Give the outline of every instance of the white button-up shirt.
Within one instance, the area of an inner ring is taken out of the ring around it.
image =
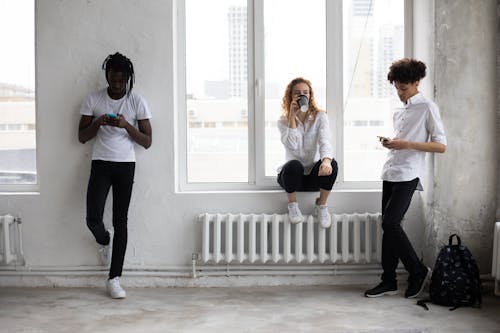
[[[304,168],[304,174],[308,175],[317,161],[321,159],[328,158],[333,159],[333,151],[330,139],[331,135],[327,113],[320,110],[314,119],[310,120],[306,118],[304,124],[296,117],[297,128],[292,128],[288,127],[288,120],[283,116],[278,120],[278,125],[281,135],[281,139],[286,151],[286,161],[297,160],[303,164]],[[280,165],[278,172],[282,169]]]
[[[402,107],[397,109],[393,116],[394,126],[394,137],[405,140],[415,142],[436,142],[445,145],[447,144],[446,138],[438,106],[430,100],[424,97],[421,93],[420,92],[408,99],[407,103]],[[403,181],[409,181],[419,176],[420,181],[416,190],[423,190],[421,183],[424,174],[425,156],[426,152],[409,149],[403,149],[399,150],[391,149],[388,153],[387,161],[384,165],[382,173],[382,179],[388,181],[396,182]]]

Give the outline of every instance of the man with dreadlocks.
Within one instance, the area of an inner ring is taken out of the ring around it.
[[[91,93],[85,99],[80,110],[81,115],[78,136],[80,142],[84,143],[94,138],[90,178],[88,183],[86,221],[99,246],[100,257],[104,265],[110,265],[109,278],[106,283],[106,289],[112,298],[125,298],[126,294],[120,285],[119,281],[122,271],[127,242],[127,217],[134,179],[135,159],[134,141],[147,149],[152,145],[152,131],[150,123],[151,114],[145,100],[139,95],[132,91],[134,80],[134,71],[132,61],[118,52],[107,57],[104,61],[102,66],[109,86]],[[103,221],[103,213],[106,200],[111,186],[113,190],[113,214],[112,221],[114,232],[112,243],[110,231],[105,228]]]

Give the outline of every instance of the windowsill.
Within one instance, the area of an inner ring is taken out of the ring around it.
[[[35,184],[32,184],[28,185],[0,185],[0,195],[39,195],[40,193],[39,189],[39,185]]]
[[[232,189],[224,188],[220,185],[221,189],[211,188],[192,188],[177,190],[174,192],[177,194],[265,194],[280,193],[284,193],[284,190],[280,188],[246,188]],[[373,184],[372,186],[362,187],[358,186],[354,187],[342,185],[333,188],[331,192],[334,193],[382,193],[382,188],[381,183],[379,184]]]
[[[176,191],[175,194],[265,194],[280,193],[284,193],[284,190],[273,190],[257,189],[255,190],[190,190]],[[330,192],[335,193],[380,193],[383,191],[380,189],[334,189]],[[308,193],[306,192],[300,192],[303,193]],[[314,192],[308,192],[311,193],[316,193]]]

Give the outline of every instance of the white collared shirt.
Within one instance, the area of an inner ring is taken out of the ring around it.
[[[138,120],[149,119],[152,117],[145,99],[134,91],[132,91],[118,100],[111,99],[107,92],[107,88],[102,88],[87,95],[82,104],[80,111],[81,115],[93,116],[95,119],[107,113],[121,114],[132,126],[138,127]],[[135,149],[134,150],[135,143],[126,130],[127,129],[104,125],[99,127],[93,145],[92,160],[100,160],[118,162],[136,162]]]
[[[424,97],[420,92],[408,99],[407,103],[402,107],[397,109],[393,116],[394,126],[394,137],[405,140],[415,142],[436,142],[445,145],[447,144],[446,138],[438,107],[434,102]],[[421,183],[424,175],[425,156],[426,152],[409,149],[404,149],[400,150],[390,149],[382,173],[382,179],[388,181],[396,182],[403,181],[409,181],[419,177],[420,181],[417,188],[419,190],[423,190]]]
[[[292,128],[288,127],[288,120],[283,116],[278,120],[278,125],[281,135],[281,139],[286,151],[286,161],[297,160],[303,164],[304,168],[304,174],[308,175],[317,161],[321,159],[328,158],[333,159],[333,151],[330,139],[331,135],[327,113],[320,110],[314,119],[310,120],[306,118],[304,124],[296,117],[297,128]],[[280,165],[278,172],[282,169]]]

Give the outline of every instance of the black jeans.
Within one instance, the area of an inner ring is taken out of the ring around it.
[[[304,168],[301,162],[297,160],[291,160],[284,164],[277,178],[277,181],[282,188],[288,193],[292,193],[298,191],[318,191],[322,189],[330,191],[332,188],[337,176],[338,170],[338,166],[336,161],[333,158],[331,162],[332,172],[329,176],[318,176],[318,173],[321,161],[316,162],[309,175],[304,175]]]
[[[102,245],[107,245],[110,241],[110,236],[105,227],[103,221],[103,216],[106,199],[108,195],[110,187],[112,187],[113,195],[113,215],[112,219],[114,232],[112,257],[109,278],[111,279],[117,276],[121,276],[126,249],[127,241],[127,230],[128,210],[133,186],[135,169],[135,162],[116,162],[97,160],[92,160],[91,173],[88,185],[87,196],[87,225],[93,234],[97,242]]]
[[[413,195],[419,181],[419,177],[410,181],[398,182],[383,181],[382,208],[382,217],[383,221],[382,226],[383,230],[382,251],[382,265],[383,269],[382,280],[386,282],[396,282],[396,269],[400,258],[410,278],[420,274],[426,269],[419,259],[401,225],[402,220],[409,207]]]

